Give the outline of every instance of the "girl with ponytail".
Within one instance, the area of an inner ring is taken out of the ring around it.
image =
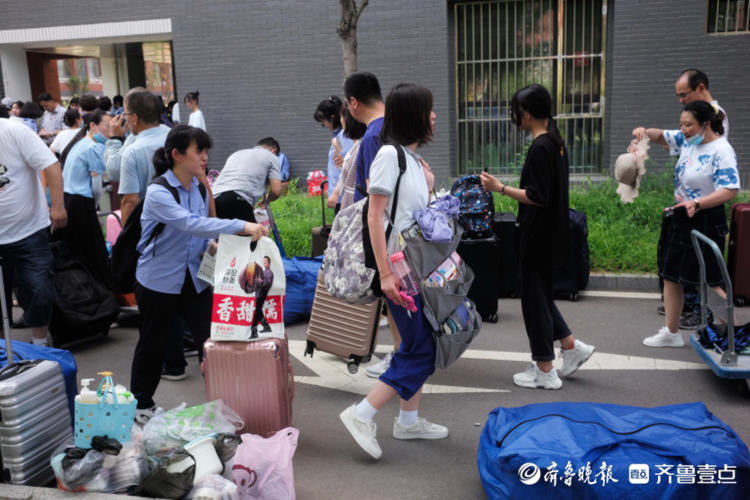
[[[189,117],[188,125],[199,128],[205,131],[206,129],[205,119],[203,114],[198,105],[199,101],[199,91],[187,93],[184,98],[185,105],[191,110]]]
[[[70,251],[90,270],[95,279],[105,286],[109,286],[110,276],[106,246],[96,212],[98,200],[102,191],[102,176],[106,169],[103,158],[105,148],[104,144],[109,136],[109,126],[110,116],[99,109],[84,116],[83,127],[79,130],[62,152],[61,163],[63,167],[64,201],[69,223],[63,234]]]
[[[679,155],[675,168],[674,204],[663,211],[658,262],[659,274],[664,282],[665,323],[656,334],[644,339],[643,344],[650,347],[682,347],[684,342],[678,330],[684,303],[684,285],[700,285],[699,264],[690,239],[690,230],[696,229],[714,241],[723,252],[728,231],[724,204],[735,198],[740,187],[736,153],[724,135],[723,114],[709,102],[697,100],[685,105],[680,117],[680,130],[672,130],[638,127],[633,130],[633,135],[639,140],[645,136],[667,148],[671,155]],[[706,281],[720,296],[727,297],[720,286],[723,281],[721,271],[712,252],[707,245],[701,245],[706,269]]]
[[[136,420],[143,424],[156,411],[153,397],[159,382],[171,329],[176,315],[182,316],[197,345],[200,359],[202,359],[202,344],[208,338],[211,320],[212,292],[208,284],[198,279],[197,274],[203,254],[209,246],[209,240],[216,239],[221,233],[250,235],[254,241],[269,233],[263,226],[237,219],[217,219],[209,216],[209,199],[212,195],[206,186],[205,170],[208,159],[208,150],[212,144],[211,138],[202,129],[180,124],[170,131],[163,147],[156,150],[153,159],[156,176],[153,182],[148,186],[140,219],[142,230],[137,249],[140,254],[136,271],[136,297],[140,313],[140,335],[132,361],[131,389],[138,401]],[[173,192],[177,192],[178,202]]]
[[[552,97],[542,85],[532,84],[516,92],[511,101],[511,114],[514,124],[522,130],[531,132],[532,139],[521,174],[519,188],[507,186],[485,171],[480,175],[484,189],[497,192],[518,201],[518,229],[520,262],[519,273],[519,287],[524,321],[534,362],[524,371],[513,376],[514,385],[529,388],[558,389],[563,385],[552,362],[555,358],[554,341],[561,341],[563,364],[560,375],[567,377],[591,356],[595,347],[575,339],[554,302],[553,280],[555,271],[567,262],[569,254],[569,240],[568,185],[569,167],[566,146],[554,123]]]

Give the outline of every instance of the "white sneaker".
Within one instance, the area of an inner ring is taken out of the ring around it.
[[[420,416],[416,423],[409,427],[402,425],[396,416],[394,420],[393,431],[393,437],[397,439],[441,439],[446,438],[449,434],[448,428],[444,426],[430,422]]]
[[[151,419],[158,410],[162,409],[155,406],[152,407],[145,409],[137,409],[135,413],[135,417],[134,419],[136,424],[143,426]]]
[[[563,365],[558,374],[563,377],[567,377],[574,373],[581,365],[589,359],[595,350],[594,346],[586,344],[581,341],[576,339],[573,348],[567,350],[561,349],[560,356],[563,360]]]
[[[375,364],[371,365],[366,368],[366,375],[372,378],[377,378],[386,372],[390,366],[391,362],[394,352],[392,351],[387,353],[383,359],[379,362]]]
[[[374,421],[367,422],[361,419],[356,416],[356,404],[354,404],[340,413],[339,417],[358,445],[367,453],[375,459],[379,459],[382,455],[382,451],[377,441],[376,436],[377,427]]]
[[[540,370],[534,361],[524,372],[514,374],[513,379],[514,384],[520,387],[531,388],[536,388],[556,390],[562,388],[562,382],[557,373],[556,369],[553,367],[549,372],[545,373]]]
[[[646,346],[653,347],[684,347],[684,342],[680,333],[671,333],[667,327],[663,326],[655,335],[645,338],[642,343]]]

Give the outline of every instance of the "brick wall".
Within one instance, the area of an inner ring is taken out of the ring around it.
[[[181,98],[188,91],[199,90],[208,130],[216,144],[210,155],[210,167],[220,168],[227,156],[237,149],[253,146],[260,137],[272,135],[279,141],[291,164],[293,175],[302,176],[312,169],[325,169],[331,135],[311,118],[317,104],[331,94],[343,95],[343,71],[340,39],[336,33],[339,16],[338,2],[327,0],[183,1],[171,0],[156,2],[132,0],[125,9],[120,3],[96,0],[78,0],[75,9],[55,9],[54,16],[44,18],[31,14],[49,10],[48,2],[38,0],[12,0],[3,3],[4,29],[31,28],[43,23],[54,25],[106,22],[171,17],[177,90]],[[423,154],[439,176],[445,177],[454,163],[449,102],[450,86],[446,2],[439,0],[384,0],[370,3],[363,13],[358,26],[359,69],[374,72],[379,78],[385,95],[396,82],[407,81],[424,84],[434,92],[437,130],[433,144],[424,148]]]
[[[618,0],[609,8],[614,18],[614,30],[609,42],[612,47],[607,84],[607,110],[610,127],[608,136],[609,148],[607,166],[611,169],[617,156],[623,152],[631,139],[631,130],[638,125],[665,128],[678,128],[681,106],[675,96],[674,85],[678,75],[683,69],[694,67],[703,70],[709,77],[711,93],[727,112],[730,122],[730,141],[736,151],[743,175],[743,186],[746,190],[750,185],[750,124],[745,118],[750,115],[750,67],[747,63],[750,46],[750,34],[715,36],[706,34],[706,0],[685,0],[677,2],[667,0],[629,1]],[[656,164],[662,166],[667,160],[667,152],[658,146],[651,149],[650,154]]]

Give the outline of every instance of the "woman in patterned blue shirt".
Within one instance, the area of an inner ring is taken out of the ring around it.
[[[735,198],[740,188],[736,154],[727,139],[723,137],[722,114],[709,103],[702,101],[694,101],[686,105],[681,114],[679,130],[665,130],[639,127],[633,130],[633,135],[639,139],[646,135],[669,150],[671,155],[679,155],[675,170],[675,204],[664,211],[658,263],[660,277],[664,279],[664,299],[666,324],[654,335],[643,340],[643,344],[650,347],[680,347],[685,344],[678,330],[684,299],[683,284],[699,285],[699,265],[690,240],[690,230],[696,229],[714,241],[723,252],[727,228],[724,204]],[[713,254],[706,246],[702,246],[703,254],[706,265],[706,282],[721,296],[726,296],[721,288],[722,278],[719,266]]]

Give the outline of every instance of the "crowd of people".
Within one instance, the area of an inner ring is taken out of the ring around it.
[[[4,99],[0,112],[12,117],[0,119],[0,253],[8,293],[16,277],[17,295],[25,314],[21,322],[31,328],[35,343],[45,344],[54,295],[48,233],[62,231],[64,241],[98,281],[107,286],[110,279],[109,260],[96,213],[103,177],[118,185],[123,223],[137,213],[142,227],[135,292],[140,313],[139,338],[132,361],[131,388],[138,401],[137,421],[144,422],[157,410],[153,397],[161,377],[178,380],[186,376],[181,344],[188,331],[199,348],[209,335],[212,289],[197,277],[201,257],[220,233],[243,234],[258,239],[268,232],[254,220],[254,206],[277,199],[290,175],[288,161],[274,137],[261,138],[254,147],[231,153],[213,185],[206,179],[206,164],[213,139],[207,134],[198,91],[187,93],[183,102],[190,111],[187,125],[181,124],[178,104],[165,105],[160,97],[139,86],[111,99],[86,95],[70,103],[67,111],[47,93],[31,104]],[[334,94],[318,104],[313,118],[332,134],[327,162],[328,206],[339,210],[369,196],[369,235],[387,305],[394,348],[382,360],[367,367],[367,375],[379,379],[365,398],[342,411],[339,419],[362,449],[375,458],[382,456],[373,417],[391,398],[400,397],[400,411],[392,426],[395,439],[443,439],[450,430],[418,415],[422,386],[435,369],[435,343],[418,295],[413,299],[416,312],[408,313],[399,282],[390,269],[384,220],[392,218],[396,233],[414,224],[414,212],[430,204],[435,176],[417,148],[433,140],[436,118],[431,90],[417,84],[399,83],[383,98],[377,77],[367,71],[350,74],[344,84],[344,101]],[[593,354],[595,347],[576,339],[554,303],[553,272],[567,260],[570,235],[568,219],[568,157],[566,145],[555,124],[553,101],[547,89],[534,83],[515,92],[510,110],[513,123],[532,138],[517,188],[506,184],[486,172],[481,175],[482,187],[518,201],[519,292],[533,364],[512,378],[516,386],[555,390]],[[722,247],[727,230],[724,205],[736,196],[739,186],[736,156],[728,140],[728,116],[708,92],[708,77],[693,68],[680,74],[674,88],[683,108],[677,130],[637,127],[632,132],[637,140],[645,136],[679,156],[675,170],[675,204],[664,210],[659,257],[659,275],[664,281],[665,326],[642,342],[649,347],[676,347],[684,345],[677,328],[696,305],[689,288],[698,284],[698,263],[690,245],[689,232],[696,227]],[[710,265],[706,280],[721,293],[718,268]],[[560,341],[563,365],[559,373],[553,366],[555,341]],[[397,187],[401,191],[393,215],[390,211]],[[405,156],[406,169],[400,173],[398,156]]]

